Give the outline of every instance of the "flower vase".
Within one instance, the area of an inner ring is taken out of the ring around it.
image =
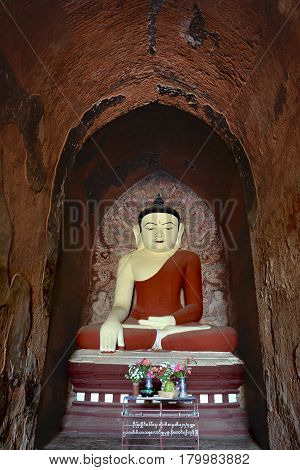
[[[152,378],[150,377],[146,377],[146,381],[144,386],[142,390],[141,391],[141,395],[144,397],[150,397],[154,396],[155,390],[152,383]]]
[[[182,397],[186,397],[187,395],[186,381],[186,377],[180,377],[179,380],[179,396]]]
[[[134,382],[132,383],[133,389],[133,396],[138,396],[139,394],[139,382]]]

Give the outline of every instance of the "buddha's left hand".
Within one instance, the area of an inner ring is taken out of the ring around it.
[[[160,316],[162,317],[150,316],[149,315],[148,320],[139,320],[139,325],[151,326],[156,329],[163,329],[169,326],[175,326],[176,322],[175,318],[171,315],[167,316]]]

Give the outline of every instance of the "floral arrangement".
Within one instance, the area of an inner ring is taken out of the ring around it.
[[[149,377],[153,379],[157,378],[157,376],[159,368],[158,366],[153,366],[149,368],[147,372],[146,376]]]
[[[151,361],[148,359],[144,358],[133,365],[130,365],[127,374],[125,374],[125,378],[130,380],[135,383],[138,383],[145,379],[145,378],[150,375],[147,375],[152,365]]]
[[[153,366],[151,369],[151,374],[153,374],[153,378],[156,378],[161,381],[162,385],[163,386],[164,386],[166,382],[170,381],[171,378],[173,374],[173,371],[170,363],[166,362],[158,366]]]
[[[166,383],[172,381],[173,377],[174,378],[188,377],[192,373],[192,369],[189,365],[190,362],[196,362],[192,359],[188,359],[183,363],[176,363],[172,364],[168,362],[165,362],[158,366],[154,366],[149,359],[144,358],[133,365],[129,366],[128,372],[125,376],[125,378],[129,379],[133,382],[138,383],[144,380],[148,377],[154,379],[158,379],[162,385],[163,390],[166,384]]]
[[[192,369],[189,365],[188,367],[188,359],[186,362],[182,364],[180,363],[174,364],[171,366],[173,373],[174,376],[178,378],[182,377],[186,377],[192,374]]]

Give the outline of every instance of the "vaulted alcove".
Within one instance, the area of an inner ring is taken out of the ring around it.
[[[249,233],[249,225],[255,222],[255,188],[249,163],[241,147],[238,160],[220,136],[208,125],[190,114],[173,107],[153,104],[137,109],[115,119],[98,130],[84,143],[74,162],[62,162],[69,171],[64,187],[64,214],[61,225],[61,234],[54,288],[51,303],[50,328],[44,376],[46,383],[42,393],[37,433],[37,445],[42,446],[59,430],[66,407],[68,393],[67,360],[74,348],[74,338],[80,326],[91,320],[88,299],[92,276],[92,255],[97,228],[114,203],[124,195],[128,189],[137,185],[141,188],[152,175],[164,175],[201,198],[213,216],[223,243],[228,289],[227,294],[229,323],[237,330],[239,337],[238,354],[245,362],[245,405],[248,412],[251,433],[263,447],[267,446],[266,413],[254,276]],[[124,230],[118,219],[116,230]],[[167,201],[173,195],[163,194]],[[126,208],[133,212],[135,207]]]

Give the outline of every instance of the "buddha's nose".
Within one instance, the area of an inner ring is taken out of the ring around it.
[[[163,231],[162,227],[158,226],[156,234],[156,238],[163,238]]]

